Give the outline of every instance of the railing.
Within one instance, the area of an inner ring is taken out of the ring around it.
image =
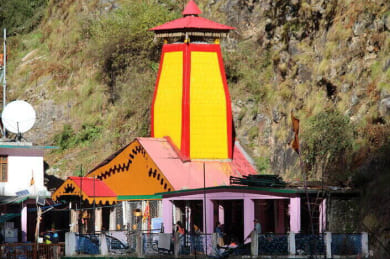
[[[5,258],[10,259],[33,259],[37,258],[48,259],[54,259],[61,258],[64,254],[64,243],[54,244],[46,244],[24,243],[9,243],[5,244],[0,244],[0,257],[1,259]]]
[[[362,236],[359,234],[332,234],[332,243],[331,247],[332,255],[350,255],[361,254],[362,252],[362,248],[361,244],[362,242]]]
[[[288,235],[282,234],[265,234],[263,235],[259,235],[258,240],[259,255],[287,255],[289,254],[288,247]]]
[[[325,254],[325,250],[324,235],[320,234],[297,234],[295,235],[295,239],[296,253],[299,255],[321,255]]]
[[[211,234],[183,234],[132,232],[127,234],[127,242],[123,242],[112,236],[106,234],[94,235],[90,234],[86,235],[80,235],[74,233],[67,233],[68,237],[67,240],[74,244],[73,252],[67,253],[67,255],[87,254],[101,254],[105,255],[118,253],[127,254],[135,254],[140,257],[145,256],[167,255],[178,256],[209,256],[219,258],[235,255],[270,256],[275,257],[280,256],[284,257],[289,256],[325,256],[328,258],[335,256],[348,256],[355,255],[364,258],[368,257],[368,237],[367,233],[357,234],[335,234],[328,232],[321,234],[315,234],[311,235],[290,233],[288,234],[258,234],[254,232],[251,237],[252,243],[247,245],[241,244],[234,248],[228,247],[219,247],[217,244],[217,236],[215,233]],[[71,234],[75,237],[72,239],[68,238]]]

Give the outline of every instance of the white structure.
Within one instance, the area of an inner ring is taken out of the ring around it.
[[[44,185],[44,161],[43,159],[44,149],[49,147],[42,147],[32,146],[31,144],[23,142],[0,142],[0,196],[18,196],[17,193],[23,191],[31,197],[36,197],[39,191],[45,191],[49,197],[50,194]]]

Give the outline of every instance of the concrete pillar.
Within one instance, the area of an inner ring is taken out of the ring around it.
[[[296,254],[296,248],[295,237],[295,233],[293,232],[289,232],[288,239],[288,247],[289,255],[295,256]]]
[[[142,232],[138,232],[137,236],[136,245],[136,252],[138,257],[142,257],[143,255],[143,236]]]
[[[319,210],[319,233],[321,233],[326,230],[326,221],[327,223],[326,215],[326,199],[322,199],[324,200],[320,203]]]
[[[259,248],[259,240],[257,231],[252,231],[251,236],[251,241],[252,239],[251,246],[251,255],[254,256],[258,256]]]
[[[94,229],[95,227],[95,232],[100,232],[102,229],[102,208],[96,208],[95,211],[95,224]]]
[[[326,254],[326,258],[332,258],[332,252],[331,248],[332,238],[332,233],[330,232],[325,232],[325,246]]]
[[[218,221],[222,224],[224,224],[224,208],[220,203],[218,206]]]
[[[362,250],[361,248],[363,258],[368,258],[369,256],[368,239],[368,234],[367,232],[363,232],[361,238],[361,242]]]
[[[109,230],[111,231],[115,231],[116,229],[116,215],[117,209],[114,207],[110,209],[109,220]]]
[[[254,228],[254,222],[255,216],[254,218],[255,205],[254,200],[253,200],[249,198],[245,198],[244,201],[244,239],[249,236],[252,231]],[[248,238],[246,241],[249,242]]]
[[[68,232],[66,233],[65,234],[65,256],[72,256],[76,255],[76,244],[77,246],[76,234],[73,232]]]
[[[173,219],[173,204],[170,200],[164,199],[162,201],[162,212],[164,231],[166,233],[172,233],[173,227],[173,223],[172,225]]]
[[[25,242],[27,241],[27,205],[23,203],[23,206],[21,212],[21,231],[22,237],[21,235],[22,240],[20,241]]]
[[[70,219],[71,217],[70,222],[71,222],[70,227],[70,232],[78,232],[78,222],[80,211],[71,209],[70,212],[71,212],[70,215]]]
[[[206,206],[206,212],[203,208],[203,221],[204,223],[203,228],[203,232],[206,233],[213,233],[214,231],[214,205],[212,200],[207,198],[206,199],[206,204],[204,204],[204,199],[203,202],[203,206]]]
[[[100,255],[107,255],[109,254],[108,247],[107,243],[106,236],[105,234],[100,234],[99,237],[100,249],[99,247],[100,253]]]
[[[301,207],[301,202],[299,197],[295,198],[290,198],[289,215],[290,213],[290,232],[299,233],[301,229],[301,217],[300,213]]]

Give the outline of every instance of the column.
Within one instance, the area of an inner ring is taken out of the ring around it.
[[[100,232],[102,228],[102,208],[95,208],[95,227],[94,225],[95,232]]]
[[[224,224],[224,208],[220,203],[218,206],[218,221],[222,224]]]
[[[361,241],[362,248],[361,249],[363,258],[367,258],[369,257],[368,240],[368,233],[366,232],[362,232]]]
[[[330,232],[325,232],[325,246],[326,254],[326,258],[332,258],[332,251],[331,247],[332,241],[332,233]]]
[[[322,199],[324,200],[320,203],[319,210],[319,214],[320,218],[319,219],[319,233],[322,233],[325,229],[326,231],[326,221],[327,223],[326,214],[326,199]]]
[[[109,221],[109,230],[111,231],[115,231],[116,229],[116,210],[118,210],[114,207],[112,208],[110,208]]]
[[[254,228],[254,219],[255,205],[254,200],[253,200],[249,198],[245,198],[244,201],[244,239],[249,236],[249,235]],[[245,242],[249,242],[248,238]]]
[[[71,212],[70,215],[71,219],[70,220],[71,224],[70,225],[70,232],[78,232],[78,223],[79,215],[80,211],[71,209],[70,212]]]
[[[27,205],[23,203],[23,206],[21,212],[21,222],[22,238],[21,242],[26,242],[27,240]]]
[[[300,232],[301,224],[301,217],[300,213],[301,207],[301,202],[299,197],[295,197],[297,198],[290,198],[290,204],[289,208],[290,216],[290,232],[298,233]]]
[[[203,223],[204,221],[203,228],[203,232],[206,233],[213,233],[214,231],[214,205],[212,200],[207,198],[206,199],[206,205],[204,199],[203,201],[203,206],[206,206],[206,212],[203,208]]]
[[[291,256],[295,256],[296,254],[296,248],[295,237],[295,233],[293,232],[289,232],[288,239],[288,247],[289,255]]]
[[[172,233],[173,227],[172,221],[173,217],[173,205],[172,201],[165,199],[163,199],[162,202],[162,212],[164,231],[166,233]]]

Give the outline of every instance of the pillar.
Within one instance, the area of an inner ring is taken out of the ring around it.
[[[94,229],[95,227],[95,232],[100,232],[102,229],[102,208],[96,208],[95,211],[95,220],[94,224],[95,222]]]
[[[109,254],[108,247],[107,243],[106,236],[105,234],[100,234],[99,237],[99,244],[100,248],[99,246],[100,255],[107,255]]]
[[[76,255],[76,249],[77,243],[76,234],[73,232],[68,232],[66,233],[65,234],[65,256],[72,256]]]
[[[325,229],[326,231],[326,221],[327,223],[326,214],[326,199],[322,199],[324,200],[320,203],[319,210],[319,233],[322,233]]]
[[[27,240],[27,205],[23,203],[23,206],[21,212],[21,221],[22,239],[21,241],[24,242],[28,241]]]
[[[255,205],[254,200],[253,200],[249,198],[245,198],[244,201],[244,239],[249,236],[251,232],[254,228],[254,222],[255,216],[254,218]],[[249,242],[249,240],[245,241],[248,242]]]
[[[117,209],[114,207],[110,209],[109,220],[109,230],[111,231],[115,231],[116,229],[116,213]]]
[[[326,258],[332,258],[332,251],[331,247],[332,241],[332,233],[330,232],[325,232],[325,246],[326,254]]]
[[[70,225],[70,232],[78,232],[78,223],[79,215],[80,211],[71,209],[70,212],[71,212],[70,215],[71,219],[70,220],[71,224]]]
[[[362,246],[361,250],[363,258],[367,258],[369,257],[368,240],[368,234],[367,232],[363,232],[361,238]]]
[[[203,232],[206,233],[213,233],[214,231],[214,205],[212,200],[207,198],[205,199],[207,200],[203,200],[203,206],[207,206],[202,208],[206,208],[205,210],[203,209],[203,223],[204,221],[203,228]],[[206,205],[205,203],[206,201]]]
[[[164,230],[165,233],[172,233],[173,227],[172,221],[173,219],[173,205],[172,201],[165,199],[163,199],[162,202],[162,214]]]
[[[301,207],[301,202],[299,197],[295,197],[297,198],[290,198],[289,215],[290,213],[290,232],[299,233],[301,229],[301,217],[300,213]]]
[[[288,247],[289,255],[294,256],[296,255],[296,249],[295,234],[294,232],[290,232],[288,236]]]
[[[220,203],[218,206],[218,221],[222,224],[224,224],[224,208]]]

